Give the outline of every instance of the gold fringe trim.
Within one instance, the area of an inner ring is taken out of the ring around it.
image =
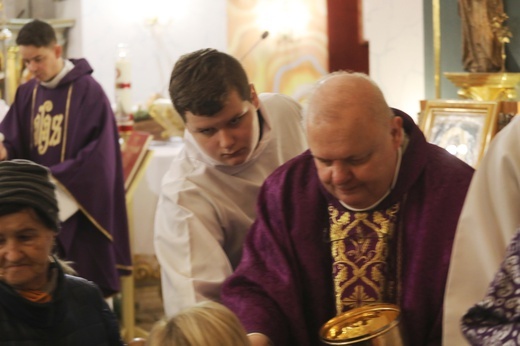
[[[59,162],[63,162],[65,158],[65,154],[66,150],[67,142],[68,122],[69,118],[70,104],[73,87],[73,84],[71,84],[68,91],[66,106],[65,117],[65,123],[63,129],[63,138],[62,143],[61,161]]]
[[[30,131],[30,146],[31,148],[35,145],[34,140],[34,127],[33,127],[35,115],[35,100],[36,94],[38,87],[39,84],[37,83],[34,88],[33,91],[32,95],[31,108],[31,112]]]

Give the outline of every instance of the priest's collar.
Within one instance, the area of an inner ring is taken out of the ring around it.
[[[74,68],[74,64],[69,60],[67,59],[63,59],[63,67],[59,73],[53,78],[50,81],[46,82],[40,82],[41,85],[50,89],[52,89],[56,88],[60,81]]]

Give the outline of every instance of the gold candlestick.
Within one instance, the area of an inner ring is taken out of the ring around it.
[[[513,36],[510,30],[507,26],[503,24],[509,17],[503,12],[495,17],[493,17],[491,25],[492,25],[492,29],[501,45],[501,56],[502,60],[501,65],[501,72],[505,72],[505,63],[506,59],[505,44],[510,42],[510,38]]]
[[[7,68],[8,64],[8,50],[12,36],[12,32],[7,27],[7,21],[6,17],[4,4],[3,0],[0,0],[0,18],[1,22],[0,37],[0,76],[1,74],[0,82],[1,96],[9,105],[8,98],[7,84],[8,80],[8,72]]]

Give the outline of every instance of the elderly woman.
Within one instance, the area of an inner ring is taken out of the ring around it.
[[[44,167],[25,160],[0,161],[0,345],[89,345],[123,345],[120,335],[117,321],[95,284],[84,279],[66,274],[71,268],[52,255],[56,236],[59,230],[58,208],[53,185],[49,179],[49,171]]]

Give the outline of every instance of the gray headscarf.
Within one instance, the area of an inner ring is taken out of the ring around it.
[[[18,160],[0,161],[0,212],[4,209],[8,209],[12,206],[30,207],[35,210],[47,225],[57,232],[60,227],[60,223],[58,215],[59,210],[55,194],[55,186],[50,180],[50,171],[45,167],[37,164],[31,161],[16,159]]]

